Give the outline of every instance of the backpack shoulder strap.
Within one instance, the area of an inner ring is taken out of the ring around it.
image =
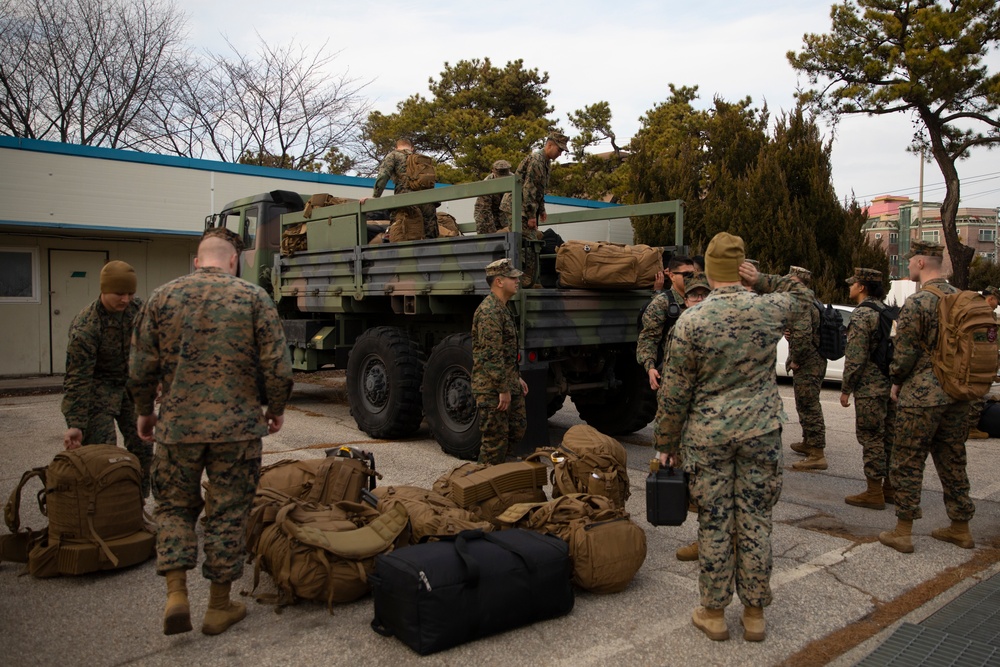
[[[45,490],[47,466],[30,469],[23,474],[17,486],[12,492],[4,509],[4,521],[12,533],[20,532],[20,511],[22,488],[32,479],[39,478],[42,484],[42,488],[38,494],[39,509],[45,516]]]

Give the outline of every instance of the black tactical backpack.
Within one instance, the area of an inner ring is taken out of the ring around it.
[[[875,345],[870,355],[870,359],[883,374],[888,377],[894,351],[894,327],[900,311],[899,306],[890,306],[880,303],[868,301],[860,303],[858,307],[867,307],[877,311],[879,318]]]
[[[843,321],[842,313],[832,305],[825,305],[815,300],[815,307],[820,311],[820,322],[819,327],[820,341],[817,349],[820,356],[828,360],[837,360],[844,356],[846,348],[846,327]]]

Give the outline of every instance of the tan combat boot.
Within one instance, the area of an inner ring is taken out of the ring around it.
[[[810,447],[806,446],[804,442],[798,442],[790,445],[792,451],[802,455],[808,455]]]
[[[949,542],[966,549],[972,549],[975,545],[968,526],[968,522],[952,521],[949,527],[935,529],[931,532],[931,536],[939,540]]]
[[[912,520],[897,519],[897,526],[891,531],[884,531],[879,534],[879,541],[883,544],[897,550],[902,553],[912,553],[914,550],[911,537],[912,525]]]
[[[867,481],[867,490],[859,494],[846,497],[845,502],[850,505],[870,509],[881,510],[885,508],[885,502],[883,494],[881,480],[868,478]]]
[[[725,609],[711,609],[703,607],[699,607],[693,612],[692,619],[694,625],[713,641],[719,641],[728,640],[730,636],[728,628],[726,624],[724,615]]]
[[[991,438],[989,434],[980,430],[976,428],[970,428],[969,433],[966,439],[986,439]]]
[[[758,642],[764,640],[766,636],[765,623],[762,607],[745,606],[742,618],[742,624],[744,628],[744,640]]]
[[[230,601],[231,583],[221,584],[213,582],[210,587],[210,596],[208,608],[205,615],[202,628],[203,635],[219,635],[233,625],[244,619],[246,615],[246,607],[242,603]]]
[[[826,470],[828,466],[825,456],[824,449],[813,447],[809,448],[805,459],[796,462],[792,464],[792,468],[799,471]]]
[[[699,551],[698,542],[694,540],[691,544],[678,548],[675,553],[677,560],[686,562],[693,561],[697,561],[699,558]]]
[[[894,489],[892,486],[888,477],[884,477],[882,481],[882,491],[885,504],[894,504]]]
[[[186,570],[172,570],[165,573],[167,588],[167,601],[164,613],[163,626],[163,631],[166,636],[191,631],[190,609],[186,585]]]

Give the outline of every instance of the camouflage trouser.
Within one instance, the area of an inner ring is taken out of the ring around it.
[[[978,424],[982,415],[986,402],[984,397],[970,402],[970,407],[968,423],[970,430],[974,429],[978,430]]]
[[[154,497],[157,502],[154,517],[158,525],[157,540],[157,574],[177,569],[190,570],[197,566],[198,556],[196,523],[204,505],[201,490],[202,473],[206,470],[212,491],[212,504],[208,507],[204,525],[204,547],[205,559],[202,569],[204,578],[217,583],[231,582],[241,577],[245,555],[245,524],[259,478],[262,447],[261,439],[230,443],[185,444],[157,444],[152,476]]]
[[[529,229],[523,225],[522,242],[522,268],[523,274],[520,279],[520,286],[523,288],[529,288],[538,283],[539,255],[539,243],[543,238],[541,232],[536,229]]]
[[[804,446],[825,449],[825,424],[820,399],[820,391],[827,364],[826,360],[821,358],[818,362],[812,361],[793,371],[793,387],[796,411],[798,415],[803,434]]]
[[[478,460],[480,464],[494,465],[504,462],[510,448],[517,445],[523,437],[526,429],[526,413],[524,395],[519,390],[511,392],[511,401],[507,411],[496,410],[497,396],[478,397],[477,405],[479,412],[481,436],[481,446]]]
[[[968,402],[955,402],[940,406],[898,408],[896,438],[892,453],[889,479],[895,491],[896,516],[900,519],[913,520],[922,518],[920,502],[924,470],[928,453],[930,454],[942,485],[947,516],[954,521],[969,521],[976,510],[970,496],[970,486],[966,469],[967,461],[965,443],[968,432]]]
[[[149,496],[150,488],[150,471],[153,458],[153,444],[140,439],[137,430],[137,418],[132,401],[123,397],[118,415],[98,411],[89,415],[88,426],[84,432],[82,444],[108,444],[117,445],[117,436],[115,430],[115,422],[123,436],[125,448],[138,459],[142,475],[141,490],[143,499]]]
[[[699,585],[701,603],[705,608],[720,609],[730,604],[734,589],[745,606],[766,606],[772,602],[770,579],[772,568],[771,536],[773,507],[780,496],[782,463],[781,430],[777,429],[760,437],[733,441],[720,445],[685,445],[682,449],[685,470],[690,474],[689,485],[692,501],[698,505]]]
[[[864,473],[866,478],[880,480],[888,475],[889,465],[895,434],[896,405],[887,397],[855,397],[856,437],[863,450]]]

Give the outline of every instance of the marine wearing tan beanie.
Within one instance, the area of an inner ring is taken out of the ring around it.
[[[107,263],[102,269],[100,275],[100,290],[102,294],[135,294],[137,287],[137,277],[134,268],[126,262],[115,260]]]
[[[741,237],[724,232],[720,232],[710,241],[705,256],[705,273],[711,279],[717,282],[737,282],[741,280],[738,270],[745,258],[744,242]]]

